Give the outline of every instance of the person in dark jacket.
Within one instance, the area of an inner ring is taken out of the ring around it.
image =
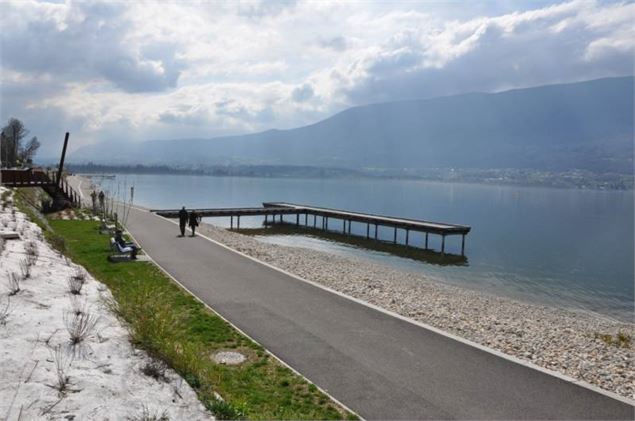
[[[199,224],[201,218],[195,210],[192,210],[189,215],[189,225],[191,229],[192,233],[191,236],[194,237],[195,235],[195,229]]]
[[[138,252],[138,246],[135,244],[131,242],[126,242],[122,235],[122,231],[120,230],[116,230],[115,236],[115,240],[120,247],[120,250],[125,251],[127,251],[124,249],[130,248],[131,258],[135,260]]]
[[[179,226],[181,234],[180,236],[184,238],[185,234],[186,227],[188,220],[188,213],[185,208],[185,206],[183,206],[178,215],[179,215]]]

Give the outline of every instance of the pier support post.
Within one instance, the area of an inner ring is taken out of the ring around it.
[[[406,229],[406,240],[405,238],[406,246],[410,245],[409,244],[409,231],[410,230]]]
[[[237,228],[239,231],[240,227],[240,216],[237,216]]]
[[[374,224],[375,226],[375,240],[379,239],[378,238],[378,224]]]
[[[309,213],[305,212],[305,226],[308,226],[308,214]]]
[[[465,240],[465,234],[463,234],[462,237],[461,251],[461,255],[464,256]]]
[[[351,232],[351,226],[352,222],[350,219],[348,222],[348,233],[350,236]]]
[[[346,220],[343,220],[343,234],[346,234]]]
[[[265,228],[266,228],[268,224],[268,215],[265,215],[265,222],[264,220]]]
[[[442,235],[442,246],[441,251],[443,255],[445,252],[445,235]]]
[[[230,218],[230,230],[233,229],[233,215],[231,215]]]
[[[317,215],[314,214],[313,227],[314,228],[316,228],[316,221]]]
[[[283,222],[283,216],[284,215],[280,214],[280,224],[284,223]]]
[[[298,227],[299,223],[300,214],[298,214],[300,213],[296,214],[296,224]]]
[[[326,217],[325,222],[325,230],[328,231],[328,217]]]
[[[427,231],[425,234],[425,250],[429,249],[428,248],[428,238],[429,234]]]
[[[397,242],[397,227],[395,227],[394,230],[394,238],[393,243],[396,244]]]
[[[370,225],[371,224],[367,223],[367,227],[366,236],[367,240],[369,237],[369,229]]]

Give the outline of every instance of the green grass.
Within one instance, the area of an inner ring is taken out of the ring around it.
[[[261,347],[242,335],[179,287],[154,265],[148,262],[114,263],[107,262],[109,251],[108,237],[99,234],[98,223],[91,221],[50,220],[50,238],[57,236],[64,239],[65,251],[72,260],[86,268],[93,276],[106,284],[112,291],[115,301],[111,305],[118,315],[129,324],[133,343],[169,365],[182,375],[196,391],[204,405],[220,419],[242,418],[253,419],[356,419],[332,401],[316,388],[268,355]],[[238,350],[248,356],[247,362],[233,367],[216,364],[211,357],[216,351],[229,349]],[[225,401],[214,399],[214,392],[219,393]]]

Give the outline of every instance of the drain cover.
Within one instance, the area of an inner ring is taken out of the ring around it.
[[[247,359],[242,353],[227,351],[229,352],[220,352],[214,355],[214,359],[217,363],[221,364],[232,365],[237,365],[242,363]]]

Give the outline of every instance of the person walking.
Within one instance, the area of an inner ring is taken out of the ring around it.
[[[188,221],[188,213],[185,208],[185,206],[183,206],[178,215],[179,215],[179,226],[181,234],[180,237],[184,237],[185,235],[186,226]]]
[[[93,190],[90,195],[90,196],[92,200],[92,207],[93,213],[96,213],[97,211],[97,194],[95,190]]]
[[[199,224],[201,218],[195,210],[192,210],[189,215],[189,225],[190,227],[192,232],[191,237],[195,237],[195,230],[196,228]]]
[[[100,208],[101,212],[105,212],[105,194],[102,189],[102,191],[100,191],[99,196],[98,194]]]

